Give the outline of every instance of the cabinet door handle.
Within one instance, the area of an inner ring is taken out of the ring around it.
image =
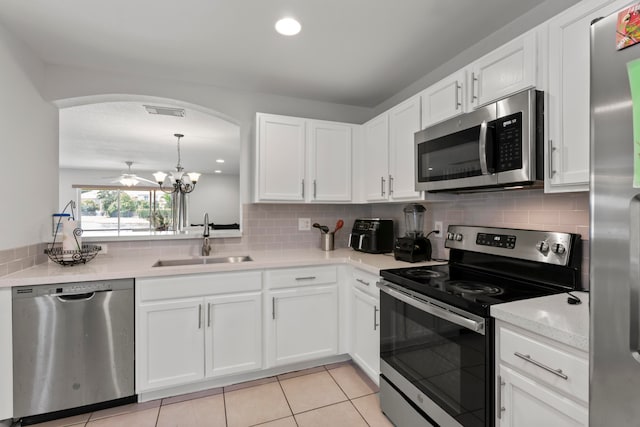
[[[198,313],[198,329],[201,329],[202,325],[202,304],[199,304]]]
[[[455,97],[455,110],[459,110],[457,109],[462,106],[461,100],[460,99],[461,97],[459,92],[461,92],[462,86],[456,82]]]
[[[497,415],[498,419],[501,419],[502,414],[506,409],[502,404],[502,388],[505,384],[505,383],[502,379],[501,375],[498,375],[498,380],[497,399]]]
[[[274,321],[276,317],[275,316],[275,297],[272,297],[272,318]]]
[[[316,279],[316,276],[306,276],[304,277],[296,277],[295,280],[297,281],[312,280]]]
[[[530,355],[525,355],[518,352],[514,352],[514,355],[541,368],[565,380],[568,380],[568,376],[562,372],[562,369],[554,369],[534,359],[532,359]]]
[[[316,199],[317,197],[317,184],[315,179],[314,178],[313,185],[313,198]]]
[[[374,331],[378,329],[376,328],[380,325],[379,324],[377,320],[377,314],[379,310],[376,305],[375,307],[374,305]]]
[[[552,139],[548,139],[549,154],[548,152],[549,172],[548,170],[549,179],[552,179],[556,173],[556,170],[554,170],[553,165],[553,155],[556,149],[553,145],[553,143]]]
[[[305,185],[304,180],[303,178],[301,182],[302,197],[304,200],[305,194]]]
[[[392,196],[394,190],[393,189],[393,181],[394,179],[392,175],[390,173],[389,178],[389,196]]]
[[[384,177],[381,177],[381,196],[384,197],[385,195],[385,181]]]
[[[208,303],[207,312],[207,316],[208,320],[207,321],[207,326],[210,327],[211,327],[211,303]]]
[[[478,96],[476,96],[475,89],[476,84],[474,83],[478,82],[478,78],[476,77],[475,72],[472,72],[471,86],[472,98],[472,102],[473,104],[473,100],[477,100],[478,98]]]
[[[356,278],[356,281],[363,284],[367,286],[370,286],[370,282],[368,282],[362,279],[358,278]]]

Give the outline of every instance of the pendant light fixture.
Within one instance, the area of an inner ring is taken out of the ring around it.
[[[177,138],[177,144],[178,160],[175,171],[169,174],[159,171],[153,174],[153,175],[161,190],[166,193],[180,193],[184,194],[191,193],[195,188],[195,186],[201,174],[196,172],[185,173],[181,163],[180,140],[185,135],[177,133],[173,135]],[[172,187],[165,188],[163,185],[167,176]]]

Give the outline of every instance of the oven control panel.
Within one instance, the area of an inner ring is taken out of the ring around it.
[[[580,244],[580,235],[569,233],[544,231],[471,226],[449,225],[445,243],[446,248],[485,253],[565,266],[569,264],[572,249],[576,244]]]
[[[477,233],[476,238],[476,245],[485,246],[497,247],[510,249],[514,249],[516,244],[516,236],[514,235],[501,234],[485,233]]]

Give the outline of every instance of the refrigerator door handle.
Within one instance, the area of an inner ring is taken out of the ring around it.
[[[635,360],[640,362],[640,264],[640,194],[636,194],[631,200],[629,212],[629,228],[630,234],[629,238],[630,252],[629,266],[630,300],[629,332],[630,336],[630,349]]]

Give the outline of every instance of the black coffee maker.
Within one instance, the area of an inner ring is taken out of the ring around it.
[[[418,262],[431,260],[431,255],[432,251],[431,242],[423,235],[423,226],[425,207],[419,204],[410,204],[404,208],[406,231],[405,236],[397,238],[394,245],[394,259],[409,262]]]

